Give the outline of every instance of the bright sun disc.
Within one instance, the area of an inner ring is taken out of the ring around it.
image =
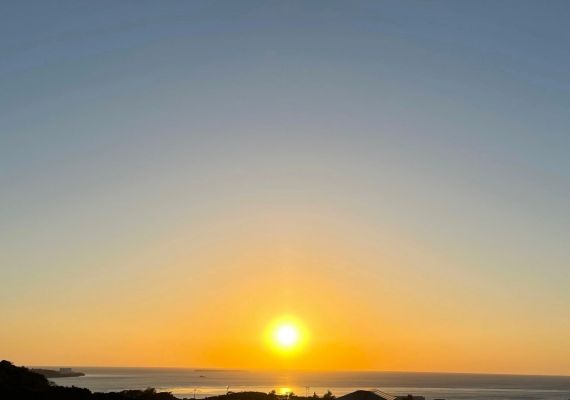
[[[278,327],[275,332],[275,340],[278,345],[283,348],[290,348],[294,346],[298,343],[299,339],[299,331],[295,326],[287,324],[289,325],[282,325]]]

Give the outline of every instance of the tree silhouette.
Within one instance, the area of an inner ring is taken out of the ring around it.
[[[336,398],[330,390],[326,390],[328,391],[323,395],[323,399],[326,400],[334,400]]]

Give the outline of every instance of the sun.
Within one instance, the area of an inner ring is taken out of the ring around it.
[[[280,354],[287,357],[299,354],[306,344],[308,336],[307,332],[302,323],[296,318],[290,316],[286,316],[275,320],[269,325],[266,331],[266,340],[268,347]]]
[[[275,331],[274,338],[276,344],[280,347],[284,349],[288,349],[293,347],[298,344],[300,335],[298,328],[291,324],[284,324],[278,326]]]

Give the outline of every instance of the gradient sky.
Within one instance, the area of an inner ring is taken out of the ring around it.
[[[569,1],[278,1],[76,1],[2,1],[0,13],[0,356],[18,364],[118,365],[494,372],[570,374],[570,24]],[[283,360],[262,342],[269,323],[285,314],[296,317],[310,335],[297,357]]]

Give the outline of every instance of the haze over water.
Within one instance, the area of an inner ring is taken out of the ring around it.
[[[179,397],[203,397],[225,394],[229,386],[229,391],[256,391],[267,392],[274,390],[281,394],[290,392],[303,396],[308,392],[311,396],[315,391],[319,396],[329,389],[338,396],[360,389],[379,388],[393,394],[411,394],[424,395],[427,399],[444,398],[448,400],[460,399],[479,400],[533,399],[552,400],[566,399],[570,397],[570,377],[487,375],[465,374],[416,373],[380,372],[263,372],[219,370],[128,368],[107,368],[77,367],[76,369],[87,373],[86,377],[56,379],[57,384],[74,385],[98,391],[117,391],[125,389],[144,389],[151,386],[161,390],[170,391]]]

